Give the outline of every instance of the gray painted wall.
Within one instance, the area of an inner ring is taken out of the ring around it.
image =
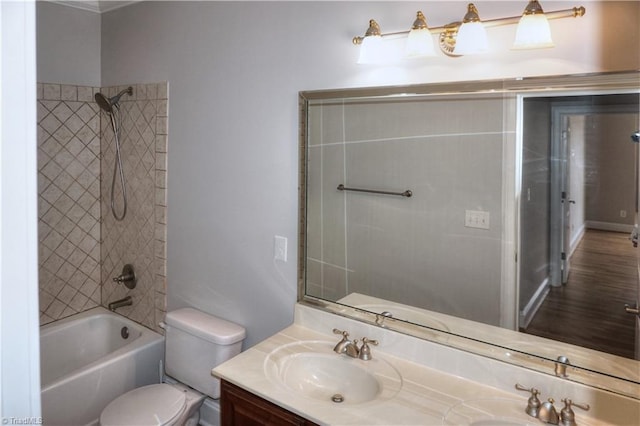
[[[101,76],[100,51],[101,29],[101,18],[99,14],[46,2],[38,1],[36,5],[37,36],[37,82],[91,86],[100,86]]]
[[[423,8],[432,26],[460,19],[464,12],[463,2],[406,2],[144,2],[101,14],[101,71],[78,77],[83,80],[99,77],[102,86],[169,80],[170,96],[168,199],[168,309],[190,305],[245,325],[249,331],[245,347],[252,345],[292,322],[296,290],[297,177],[298,139],[297,91],[341,87],[372,86],[633,69],[640,68],[640,57],[627,54],[637,48],[640,28],[634,23],[640,9],[638,2],[588,3],[585,18],[551,21],[557,48],[534,51],[509,51],[515,30],[513,26],[490,29],[491,52],[486,55],[453,59],[440,55],[428,61],[406,62],[399,66],[369,67],[356,65],[358,50],[351,43],[352,36],[364,34],[368,20],[375,16],[385,32],[408,28],[418,7]],[[522,1],[508,2],[476,2],[482,16],[492,17],[521,14]],[[289,238],[289,261],[285,263],[273,261],[273,239],[275,234]],[[39,61],[46,59],[42,48],[66,50],[52,32],[49,40],[54,46],[39,45]],[[553,2],[552,10],[573,7],[575,2]],[[606,31],[614,21],[626,32]],[[70,75],[77,61],[69,61]],[[52,77],[66,81],[64,73]]]
[[[586,117],[586,161],[587,165],[586,220],[605,223],[633,225],[635,217],[635,198],[633,182],[635,178],[635,171],[634,154],[636,147],[630,140],[630,135],[638,126],[638,114],[632,113],[622,113],[618,114],[593,114]],[[626,218],[620,215],[621,210],[626,211]]]

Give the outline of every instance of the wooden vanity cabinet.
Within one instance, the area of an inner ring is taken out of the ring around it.
[[[261,426],[265,425],[278,426],[284,425],[307,426],[315,425],[316,424],[287,410],[261,398],[237,386],[223,380],[221,380],[221,396],[220,400],[221,414],[221,426]]]

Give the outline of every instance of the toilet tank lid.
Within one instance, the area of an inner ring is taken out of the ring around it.
[[[225,345],[230,345],[243,340],[246,336],[246,332],[245,328],[239,325],[202,312],[193,308],[183,308],[167,313],[165,322],[168,326],[177,328],[188,333],[216,344]]]

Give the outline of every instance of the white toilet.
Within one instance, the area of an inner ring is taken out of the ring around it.
[[[100,418],[100,426],[163,425],[176,425],[197,426],[199,419],[199,410],[206,396],[216,399],[220,396],[220,381],[210,375],[212,368],[240,353],[242,343],[246,334],[245,329],[238,325],[204,313],[192,308],[184,308],[167,313],[165,333],[165,366],[166,374],[180,382],[179,384],[155,384],[134,389],[113,400],[102,412]]]

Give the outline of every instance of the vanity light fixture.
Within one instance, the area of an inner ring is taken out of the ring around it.
[[[477,9],[473,3],[469,3],[467,12],[464,17],[462,22],[458,28],[457,35],[454,45],[453,54],[457,56],[482,53],[488,51],[488,44],[486,30],[480,19]]]
[[[432,56],[434,49],[430,47],[433,43],[432,35],[437,35],[441,51],[447,55],[453,57],[483,52],[488,50],[486,28],[507,25],[518,25],[513,49],[524,49],[545,48],[553,46],[548,20],[554,19],[584,16],[586,9],[582,6],[549,12],[544,12],[538,0],[530,0],[521,16],[498,18],[482,21],[474,4],[470,3],[467,7],[467,12],[462,21],[453,22],[439,27],[428,28],[425,16],[422,12],[418,12],[410,31],[404,31],[382,34],[376,20],[370,20],[369,27],[364,36],[356,36],[352,40],[355,45],[361,46],[360,58],[358,63],[379,63],[384,60],[385,50],[383,41],[385,37],[407,35],[406,55],[410,57],[425,56]]]
[[[371,19],[369,22],[369,26],[360,44],[361,44],[360,53],[358,61],[359,64],[372,64],[379,63],[384,60],[381,31],[379,26],[375,20]]]
[[[531,0],[525,9],[517,27],[513,49],[546,48],[554,46],[549,25],[548,20],[541,6],[537,0]]]
[[[435,52],[432,34],[431,33],[427,25],[426,19],[422,11],[418,11],[417,16],[412,25],[412,28],[409,33],[406,45],[406,55],[409,57],[418,57],[435,56]]]

